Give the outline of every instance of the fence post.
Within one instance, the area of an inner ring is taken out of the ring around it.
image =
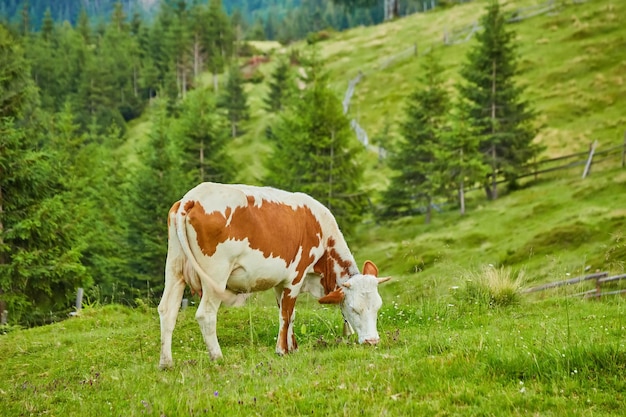
[[[626,130],[624,133],[624,143],[622,151],[622,161],[621,165],[623,169],[626,165]]]
[[[0,314],[0,325],[6,325],[8,321],[8,310],[3,310]]]
[[[590,145],[590,150],[588,158],[582,177],[584,180],[589,173],[591,166],[592,160],[597,144],[597,140]]]
[[[181,304],[181,310],[185,310],[188,306],[188,304],[189,300],[187,298],[183,298]]]
[[[80,312],[82,308],[82,302],[84,293],[84,289],[82,288],[78,288],[77,292],[75,305],[77,313],[78,312]]]
[[[623,169],[626,164],[626,131],[624,131],[624,145],[622,148],[622,167]]]

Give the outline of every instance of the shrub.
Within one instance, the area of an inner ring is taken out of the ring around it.
[[[503,267],[497,268],[491,265],[483,266],[479,272],[470,272],[465,279],[465,287],[456,293],[458,298],[462,301],[473,304],[486,305],[490,307],[505,307],[519,302],[520,296],[520,290],[524,279],[522,270],[515,276],[511,269]]]

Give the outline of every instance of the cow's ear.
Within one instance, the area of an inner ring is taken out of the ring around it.
[[[318,301],[321,304],[338,304],[342,302],[345,297],[345,295],[343,292],[341,288],[338,288],[326,295],[320,298]]]
[[[374,263],[368,260],[364,263],[363,271],[363,275],[367,275],[378,276],[378,269]]]

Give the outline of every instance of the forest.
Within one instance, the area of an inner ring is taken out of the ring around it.
[[[380,23],[386,18],[382,1],[370,0],[224,0],[220,2],[224,10],[238,25],[244,38],[260,40],[278,40],[285,43],[303,38],[308,34],[323,30],[342,30],[362,25],[368,26]],[[84,12],[94,27],[107,25],[119,0],[56,0],[52,2],[45,0],[5,0],[0,5],[0,14],[7,22],[28,26],[36,30],[41,28],[48,12],[55,22],[66,21],[75,26]],[[120,2],[124,14],[133,18],[151,21],[162,13],[161,4],[171,8],[204,6],[210,0],[126,0]],[[406,0],[397,3],[397,15],[401,16],[425,10],[442,5],[446,6],[463,0]]]

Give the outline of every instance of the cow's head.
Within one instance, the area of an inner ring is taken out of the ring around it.
[[[323,304],[339,304],[344,317],[357,333],[359,343],[364,343],[373,345],[379,343],[379,336],[377,330],[377,314],[382,304],[382,299],[378,292],[378,285],[391,279],[390,277],[378,278],[378,268],[370,261],[366,261],[363,270],[363,274],[358,274],[351,277],[338,288],[325,296],[319,299],[319,302]]]

